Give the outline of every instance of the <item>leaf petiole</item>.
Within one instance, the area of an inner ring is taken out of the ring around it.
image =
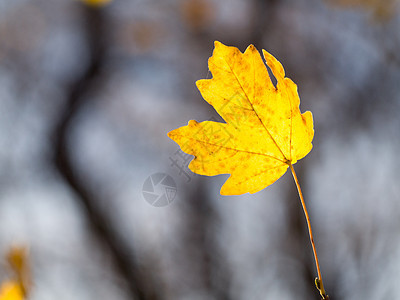
[[[314,255],[318,276],[315,280],[315,284],[323,300],[329,300],[329,296],[327,296],[324,288],[321,273],[317,254],[312,232],[311,225],[308,213],[300,186],[298,179],[292,164],[290,163],[289,162],[289,166],[291,170],[298,192],[301,202],[307,223],[309,234],[310,241],[312,246],[312,248]]]

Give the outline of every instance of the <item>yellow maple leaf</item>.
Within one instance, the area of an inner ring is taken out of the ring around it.
[[[24,298],[24,294],[20,284],[18,281],[8,281],[1,284],[0,289],[0,300],[23,300]]]
[[[0,287],[0,300],[22,300],[26,299],[28,295],[31,288],[31,278],[28,255],[28,250],[24,247],[11,247],[7,255],[7,259],[9,264],[11,268],[15,274],[15,279],[13,279],[3,282]]]
[[[189,165],[190,170],[198,174],[211,176],[221,174],[231,174],[220,190],[222,195],[235,195],[258,192],[276,181],[285,173],[287,169],[310,152],[314,135],[312,114],[308,111],[302,114],[299,109],[300,102],[296,84],[290,79],[285,77],[285,73],[281,63],[263,49],[263,53],[265,60],[277,81],[276,88],[269,77],[268,71],[257,49],[251,44],[243,54],[235,47],[226,46],[216,40],[214,51],[208,62],[213,78],[200,80],[196,84],[204,99],[217,110],[226,123],[207,121],[199,123],[193,120],[189,121],[188,125],[169,132],[168,136],[181,146],[182,151],[195,156]]]

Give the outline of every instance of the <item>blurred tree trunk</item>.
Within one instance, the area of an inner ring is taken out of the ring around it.
[[[110,25],[102,9],[83,6],[84,27],[89,53],[87,65],[82,75],[71,84],[66,92],[67,96],[67,101],[53,133],[54,141],[54,164],[64,180],[76,194],[77,198],[84,209],[94,235],[100,243],[108,251],[117,270],[122,279],[126,280],[131,299],[159,299],[159,286],[138,262],[133,250],[122,237],[106,212],[99,207],[98,202],[99,197],[89,188],[88,184],[77,171],[71,153],[72,146],[67,142],[77,114],[85,106],[88,94],[100,86],[104,76],[107,50],[111,42],[108,38]]]

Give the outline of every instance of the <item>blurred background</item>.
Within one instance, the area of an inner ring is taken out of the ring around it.
[[[0,0],[0,259],[14,244],[29,247],[33,285],[30,300],[62,299],[320,299],[313,283],[316,273],[305,220],[293,180],[289,172],[271,186],[253,195],[224,197],[219,195],[220,187],[228,176],[205,177],[191,173],[186,166],[190,160],[167,135],[168,131],[187,124],[188,120],[222,120],[202,98],[195,86],[196,79],[211,78],[207,64],[216,40],[243,50],[251,43],[272,53],[285,67],[287,76],[298,84],[302,111],[311,110],[314,116],[315,128],[314,148],[308,156],[295,165],[309,210],[326,290],[332,299],[396,299],[396,289],[400,280],[400,179],[398,154],[400,149],[400,22],[398,1],[348,0],[253,0],[249,1],[229,0],[116,0],[112,1],[88,0]],[[0,260],[0,282],[11,276],[4,258]],[[152,202],[166,191],[169,204]]]

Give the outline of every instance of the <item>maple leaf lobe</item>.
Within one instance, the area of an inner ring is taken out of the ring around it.
[[[221,194],[226,195],[242,194],[247,192],[254,193],[273,183],[285,173],[290,164],[294,164],[311,150],[314,131],[311,111],[301,114],[299,109],[300,101],[295,83],[285,76],[283,66],[270,54],[263,49],[263,55],[268,66],[277,80],[277,86],[273,85],[263,61],[257,49],[251,44],[243,54],[235,47],[226,46],[216,40],[213,54],[208,61],[213,78],[198,80],[196,84],[204,99],[217,110],[226,123],[207,121],[199,123],[191,120],[188,125],[171,131],[168,136],[181,146],[182,151],[195,156],[189,165],[190,170],[198,174],[211,176],[221,174],[231,174],[221,189]]]

